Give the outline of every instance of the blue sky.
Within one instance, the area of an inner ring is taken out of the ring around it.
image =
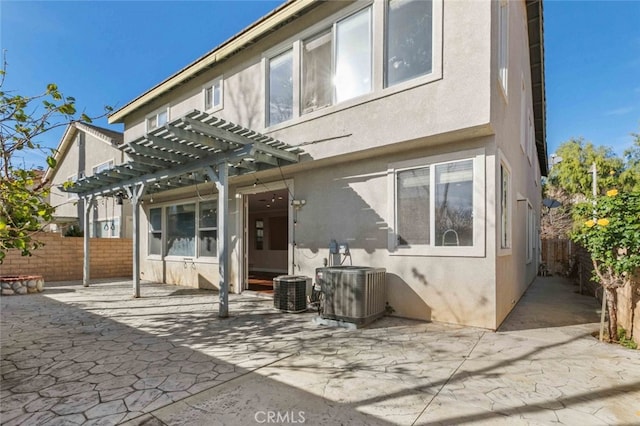
[[[40,2],[1,0],[0,5],[0,47],[7,50],[8,74],[4,90],[12,89],[23,95],[39,94],[50,82],[56,82],[65,95],[75,96],[78,107],[90,114],[100,114],[104,105],[120,107],[218,45],[279,5],[282,1],[44,1]],[[562,142],[572,137],[582,137],[599,145],[609,145],[619,154],[632,143],[631,133],[640,131],[640,1],[546,1],[544,5],[547,114],[547,139],[550,154]],[[40,141],[55,148],[62,134],[60,130],[44,135]],[[44,165],[42,157],[24,157],[24,166]],[[105,118],[95,123],[107,127]]]

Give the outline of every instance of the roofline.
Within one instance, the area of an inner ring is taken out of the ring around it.
[[[544,31],[543,0],[526,0],[526,8],[528,16],[528,25],[539,34],[539,43],[534,43],[530,38],[529,45],[530,58],[532,57],[531,52],[537,50],[539,51],[540,59],[540,64],[530,64],[533,82],[533,73],[538,73],[540,83],[538,87],[532,86],[533,98],[538,101],[534,103],[534,121],[537,125],[535,130],[538,155],[538,161],[540,166],[541,174],[545,177],[548,173],[547,145],[546,134],[546,104],[544,44]],[[529,6],[535,8],[535,14],[529,15]]]
[[[78,130],[80,130],[90,134],[103,142],[113,145],[117,145],[116,141],[108,135],[104,134],[97,130],[98,126],[93,126],[95,127],[88,126],[81,122],[73,122],[68,125],[58,146],[56,149],[53,157],[57,165],[75,139],[74,137]],[[57,172],[57,168],[48,167],[43,177],[43,181],[47,182],[48,180],[53,178]]]
[[[206,54],[144,93],[109,115],[108,120],[109,124],[122,123],[124,118],[150,102],[189,80],[215,64],[229,57],[268,34],[276,28],[291,19],[312,5],[319,4],[319,0],[289,0],[288,2],[280,6]]]
[[[73,136],[77,130],[75,123],[70,123],[67,127],[65,131],[61,140],[56,149],[53,157],[57,164],[62,156],[66,151],[73,140]],[[47,182],[55,176],[56,168],[48,167],[44,175],[43,180],[45,182]]]

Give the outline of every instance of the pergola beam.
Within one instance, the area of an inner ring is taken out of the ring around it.
[[[236,133],[223,129],[206,124],[189,117],[184,117],[183,120],[191,129],[217,139],[224,140],[241,145],[252,144],[258,152],[263,152],[290,162],[298,162],[298,154],[286,151],[240,135]]]
[[[218,150],[226,150],[230,147],[223,142],[215,140],[208,136],[190,131],[177,127],[168,124],[164,127],[172,133],[177,137],[184,140],[190,140],[198,144],[202,145],[206,147],[211,148]]]
[[[182,154],[174,153],[160,149],[157,149],[138,144],[129,143],[123,148],[126,152],[130,150],[139,155],[145,156],[154,157],[164,160],[181,164],[191,159],[189,157]]]
[[[201,157],[209,154],[211,152],[206,150],[184,143],[179,140],[171,140],[149,134],[146,135],[148,140],[152,142],[155,146],[176,152],[185,155],[191,155]]]

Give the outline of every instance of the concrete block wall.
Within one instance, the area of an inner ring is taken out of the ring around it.
[[[9,251],[4,261],[0,266],[0,275],[39,274],[48,282],[82,279],[83,271],[83,238],[73,237],[64,237],[59,234],[42,232],[36,235],[34,238],[46,244],[32,253],[30,257],[21,256],[19,251],[13,250]],[[119,239],[91,238],[90,243],[90,263],[91,267],[90,278],[128,277],[132,275],[132,255],[133,251],[131,239]]]

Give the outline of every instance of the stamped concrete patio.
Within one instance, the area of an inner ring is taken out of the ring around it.
[[[640,424],[640,352],[600,343],[589,335],[596,328],[598,304],[591,298],[574,294],[575,287],[558,278],[538,278],[499,332],[442,324],[385,318],[362,330],[331,329],[311,324],[312,314],[282,314],[273,310],[270,299],[231,295],[230,319],[217,319],[217,293],[144,282],[141,299],[132,299],[130,281],[104,281],[83,289],[79,282],[49,284],[43,294],[1,298],[1,363],[0,422],[7,425],[72,424],[190,425],[305,424],[385,425],[390,424]]]

